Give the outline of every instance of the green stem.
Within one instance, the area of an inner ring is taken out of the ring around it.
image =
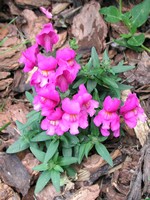
[[[143,45],[140,46],[145,50],[150,53],[150,49]]]
[[[121,15],[122,13],[122,0],[119,0],[119,9]]]
[[[7,126],[8,126],[12,123],[10,122],[7,123],[1,127],[0,126],[0,131],[5,130],[3,129],[7,128]]]

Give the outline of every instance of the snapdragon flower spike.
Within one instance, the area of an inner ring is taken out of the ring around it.
[[[38,45],[36,44],[28,48],[24,51],[23,50],[22,55],[19,61],[20,63],[24,63],[25,65],[23,70],[24,72],[28,72],[32,70],[37,64],[37,55],[39,52]]]
[[[62,122],[62,118],[63,112],[59,106],[58,108],[55,109],[57,110],[52,110],[54,111],[50,113],[49,116],[47,116],[44,120],[43,119],[41,123],[41,127],[44,131],[45,129],[47,134],[52,136],[53,135],[58,134],[56,135],[61,135],[65,132],[61,129],[61,123],[63,126]]]
[[[49,12],[49,10],[44,8],[45,7],[40,7],[40,10],[45,14],[48,19],[51,19],[52,18],[52,14],[53,13]]]
[[[46,51],[47,52],[52,51],[52,49],[53,45],[57,43],[59,38],[58,37],[58,36],[53,28],[52,24],[50,23],[46,24],[45,24],[42,30],[36,37],[36,42],[43,47]]]
[[[78,126],[79,128],[79,121],[80,109],[80,105],[78,101],[74,100],[70,100],[69,98],[64,98],[66,99],[62,100],[62,109],[64,112],[63,116],[62,117],[63,124],[65,128],[65,131],[68,131],[70,128],[70,133],[73,135],[75,135],[79,133]]]
[[[51,56],[47,57],[42,54],[39,53],[37,56],[37,58],[38,70],[32,75],[30,83],[31,83],[31,85],[35,86],[36,90],[37,89],[46,85],[49,83],[51,83],[51,84],[56,81],[54,81],[54,76],[55,70],[57,66],[57,60],[53,57]]]
[[[113,133],[114,137],[118,137],[120,134],[120,118],[117,112],[117,111],[119,108],[120,104],[120,100],[116,98],[113,99],[109,96],[107,96],[104,101],[103,104],[103,109],[99,111],[97,116],[94,119],[94,124],[99,127],[100,125],[100,130],[103,136],[109,136],[110,134],[110,129]]]
[[[144,110],[142,109],[140,105],[139,100],[134,92],[133,94],[129,94],[124,104],[120,109],[120,113],[123,117],[125,121],[125,122],[130,128],[134,128],[137,124],[138,119],[140,119],[143,123],[146,119],[146,115],[144,114]]]
[[[82,112],[83,111],[87,112],[90,116],[91,118],[95,113],[96,112],[95,108],[98,108],[99,104],[99,102],[95,100],[92,99],[92,95],[88,93],[88,92],[85,86],[83,85],[85,84],[81,84],[79,87],[79,89],[78,93],[73,96],[73,99],[78,101],[80,104]]]

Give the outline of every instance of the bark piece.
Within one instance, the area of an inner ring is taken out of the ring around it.
[[[14,192],[12,188],[11,188],[7,185],[1,182],[0,183],[0,200],[20,200],[20,199],[19,195],[15,192]]]
[[[51,3],[47,0],[41,0],[43,1],[39,0],[15,0],[16,5],[20,7],[28,7],[26,6],[38,8],[42,6],[45,7],[45,6],[49,6],[50,4]]]
[[[53,185],[51,183],[47,185],[40,193],[36,194],[36,199],[39,200],[53,200],[56,196],[61,195],[57,192],[56,191]]]
[[[38,18],[32,10],[25,9],[24,11],[23,9],[22,15],[25,19],[27,22],[27,24],[22,25],[22,30],[26,37],[26,38],[30,40],[32,44],[35,42],[35,38],[37,34],[41,31],[42,26],[48,22],[48,19],[44,16],[39,16]],[[42,2],[41,0],[40,2]]]
[[[4,183],[5,183],[13,187],[24,196],[25,195],[26,195],[30,186],[30,176],[26,169],[22,164],[19,159],[16,155],[0,154],[0,176]]]
[[[52,12],[53,15],[57,15],[58,14],[64,10],[68,7],[70,3],[57,3],[53,5]]]
[[[70,197],[65,200],[85,200],[83,199],[88,200],[94,200],[98,197],[100,192],[100,188],[99,188],[98,184],[95,184],[95,185],[83,187],[79,190],[78,190]]]
[[[1,72],[0,70],[0,80],[7,78],[9,75],[10,77],[10,72]]]
[[[94,46],[97,50],[99,54],[106,46],[105,42],[105,39],[107,35],[107,31],[108,32],[106,24],[101,16],[99,12],[100,6],[98,2],[92,1],[91,2],[87,4],[83,7],[81,11],[78,15],[74,17],[73,22],[72,29],[72,33],[77,40],[78,43],[80,47],[85,48],[90,48]]]
[[[5,90],[13,81],[13,79],[11,78],[7,78],[9,79],[0,80],[0,91]]]

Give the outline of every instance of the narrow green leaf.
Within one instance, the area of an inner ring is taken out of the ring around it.
[[[119,88],[121,91],[131,89],[134,87],[129,85],[123,84],[118,83]]]
[[[21,138],[18,140],[10,146],[9,147],[6,152],[9,153],[16,153],[24,150],[28,148],[29,147],[29,143],[25,141]]]
[[[71,157],[72,155],[72,148],[68,148],[62,147],[62,152],[64,157]]]
[[[118,88],[118,86],[115,80],[110,77],[102,77],[102,79],[105,84],[114,88]]]
[[[99,57],[95,48],[96,47],[92,47],[91,54],[91,56],[94,69],[95,68],[99,67],[100,65]]]
[[[85,154],[85,151],[86,143],[83,143],[80,145],[78,159],[78,163],[80,164]]]
[[[100,13],[104,15],[105,15],[105,20],[108,22],[112,23],[116,23],[120,21],[121,19],[121,15],[119,10],[114,6],[108,6],[110,7],[105,7],[101,9],[100,8]]]
[[[88,79],[81,77],[83,78],[81,78],[76,82],[74,83],[72,88],[74,89],[78,87],[82,84],[85,84],[87,80]]]
[[[78,161],[76,157],[62,157],[59,162],[59,165],[62,166],[66,166],[70,165],[74,163],[78,163],[76,162]]]
[[[55,165],[54,170],[61,172],[61,173],[64,172],[63,168],[61,166],[57,165]]]
[[[109,162],[107,163],[111,166],[113,166],[113,162],[111,156],[105,146],[101,143],[97,142],[95,145],[96,150],[99,155],[107,162]]]
[[[31,146],[30,145],[30,149],[33,154],[39,161],[44,162],[45,154],[46,153],[38,149]]]
[[[135,66],[119,65],[115,66],[113,66],[111,70],[116,74],[119,73],[121,73],[131,70],[135,68]]]
[[[95,80],[93,80],[89,79],[87,82],[87,89],[90,94],[96,87],[97,83]]]
[[[38,134],[33,138],[32,139],[31,141],[34,142],[40,142],[50,140],[52,139],[52,136],[47,135],[46,132],[47,131],[44,131]]]
[[[142,34],[133,36],[129,39],[127,41],[128,44],[132,46],[141,46],[145,40],[145,36],[142,32]]]
[[[68,176],[70,177],[74,177],[76,174],[77,173],[75,169],[71,167],[67,166],[65,169],[65,171],[66,171]]]
[[[38,165],[33,168],[33,170],[38,171],[44,171],[48,170],[49,166],[48,168],[48,163],[43,163],[39,165]]]
[[[27,91],[25,93],[26,97],[31,104],[32,104],[34,98],[32,94]]]
[[[50,180],[51,179],[51,175],[50,171],[45,171],[43,172],[42,172],[38,179],[37,183],[36,184],[35,190],[35,194],[39,193],[47,184]]]
[[[59,141],[54,140],[52,141],[51,141],[46,153],[44,161],[44,163],[48,162],[53,156],[57,151],[58,150],[59,142]]]
[[[60,192],[60,172],[59,172],[55,170],[51,170],[51,177],[52,183],[55,188],[57,192]]]
[[[93,145],[91,141],[87,143],[85,149],[85,156],[88,157],[88,155],[91,149],[93,148],[94,144]]]

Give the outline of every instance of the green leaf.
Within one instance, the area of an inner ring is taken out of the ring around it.
[[[61,173],[64,172],[63,168],[61,166],[57,165],[55,165],[54,170],[61,172]]]
[[[77,163],[77,161],[78,161],[76,157],[62,157],[61,159],[60,157],[59,165],[62,166],[67,166],[73,164],[73,163]]]
[[[60,172],[59,172],[55,170],[51,170],[51,177],[52,183],[55,188],[57,192],[60,192]]]
[[[25,141],[21,138],[18,140],[10,146],[9,147],[6,152],[9,153],[16,153],[24,150],[28,148],[29,146],[29,142]]]
[[[70,177],[74,177],[76,174],[77,173],[75,169],[71,167],[67,166],[65,169],[65,171],[66,171],[68,176]]]
[[[42,132],[38,134],[33,138],[32,139],[31,141],[34,142],[40,142],[50,140],[53,138],[51,136],[47,135],[45,131]]]
[[[103,54],[103,56],[102,60],[105,65],[108,65],[110,62],[110,58],[109,58],[107,50],[105,50]]]
[[[105,146],[101,143],[97,142],[95,145],[96,150],[99,155],[107,162],[109,162],[107,163],[111,166],[113,166],[113,162],[111,156]]]
[[[86,143],[83,143],[80,145],[78,159],[78,163],[80,164],[85,154]]]
[[[121,91],[131,89],[134,87],[129,85],[123,84],[118,83],[119,88]]]
[[[108,6],[110,7],[105,7],[101,9],[100,8],[100,13],[104,15],[105,15],[105,20],[108,22],[112,23],[116,23],[120,21],[121,19],[121,15],[119,10],[114,6]]]
[[[60,141],[56,140],[58,141],[54,140],[52,141],[51,141],[46,153],[44,161],[44,163],[48,162],[53,156],[57,151],[58,150],[59,142]]]
[[[91,56],[94,69],[95,68],[99,67],[100,65],[99,57],[95,48],[96,47],[92,47],[91,54]]]
[[[128,44],[132,46],[141,46],[145,40],[145,36],[142,32],[142,34],[133,36],[128,40],[127,41]]]
[[[38,165],[33,168],[33,170],[38,171],[44,171],[48,170],[49,166],[48,167],[48,163],[43,163],[39,165]]]
[[[39,193],[47,184],[50,180],[51,179],[51,175],[50,171],[45,171],[43,172],[42,172],[38,179],[37,183],[36,184],[35,190],[35,194]]]
[[[17,120],[16,123],[17,128],[20,132],[22,135],[24,133],[23,128],[24,130],[24,124]]]
[[[89,79],[87,82],[87,89],[90,94],[96,87],[97,83],[95,80],[93,80]]]
[[[99,94],[97,89],[95,88],[94,87],[93,98],[93,99],[99,102],[100,102]]]
[[[102,78],[102,79],[105,84],[114,88],[118,88],[118,86],[115,80],[110,77],[105,77],[107,76],[103,77]]]
[[[122,73],[133,69],[136,67],[134,66],[120,65],[120,64],[116,66],[113,66],[111,70],[116,74],[118,73]]]
[[[72,155],[72,148],[68,148],[62,147],[62,152],[64,157],[71,157]]]
[[[30,149],[33,154],[39,161],[44,162],[45,154],[46,153],[38,149],[31,146],[30,145]]]
[[[25,93],[26,97],[31,104],[32,104],[34,98],[32,94],[27,91]]]
[[[78,87],[82,84],[86,83],[87,79],[82,77],[83,78],[81,78],[74,84],[72,88],[74,89]]]
[[[133,26],[139,27],[146,22],[149,16],[150,10],[150,0],[144,0],[143,2],[135,6],[131,9],[131,16],[132,14],[131,22]]]
[[[85,147],[85,156],[88,157],[88,155],[91,149],[93,148],[94,144],[93,145],[91,141],[87,143]]]

